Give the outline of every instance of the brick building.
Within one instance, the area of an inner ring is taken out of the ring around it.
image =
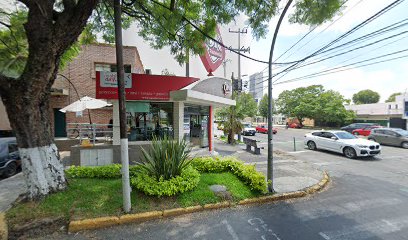
[[[78,116],[73,112],[62,113],[59,110],[82,97],[87,96],[95,98],[95,76],[95,71],[116,71],[116,54],[114,45],[101,44],[82,45],[82,50],[76,58],[72,60],[58,76],[52,88],[52,95],[50,103],[50,111],[53,130],[56,137],[66,137],[66,128],[71,127],[68,123],[89,123],[89,118],[88,111],[83,111],[82,116]],[[125,72],[140,73],[144,72],[142,63],[136,47],[124,46],[123,56],[125,68]],[[112,119],[112,107],[107,107],[102,109],[90,110],[92,122],[98,124],[108,124],[110,119]]]

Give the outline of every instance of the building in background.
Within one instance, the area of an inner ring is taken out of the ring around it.
[[[407,120],[408,116],[408,93],[396,96],[396,102],[380,103],[369,104],[353,105],[347,105],[345,106],[347,110],[351,110],[355,112],[356,116],[355,122],[370,122],[377,123],[383,126],[385,126],[397,128],[408,129],[408,124]]]
[[[116,72],[116,54],[114,45],[104,44],[91,44],[82,46],[79,55],[68,64],[63,71],[60,71],[52,87],[50,102],[50,117],[53,131],[55,137],[67,137],[67,129],[75,123],[89,123],[89,116],[87,110],[80,113],[69,112],[65,113],[58,111],[62,108],[78,100],[82,97],[87,96],[95,98],[96,88],[96,71]],[[123,50],[123,55],[125,67],[125,72],[132,73],[144,73],[143,66],[137,48],[132,46],[125,46]],[[92,122],[98,124],[108,124],[112,118],[113,108],[108,107],[102,109],[90,110]],[[9,135],[11,130],[5,110],[0,100],[0,132],[3,131],[3,135]]]
[[[263,82],[263,72],[259,72],[249,76],[249,92],[254,98],[258,105],[263,96],[263,89],[264,91]]]

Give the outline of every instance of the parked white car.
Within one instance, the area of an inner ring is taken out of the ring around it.
[[[305,135],[304,143],[310,150],[314,150],[321,149],[341,153],[345,155],[348,158],[364,157],[373,156],[380,154],[381,150],[381,146],[377,143],[369,140],[361,139],[345,131],[315,131]]]
[[[256,130],[250,123],[244,123],[243,126],[242,134],[245,136],[250,135],[255,136]]]

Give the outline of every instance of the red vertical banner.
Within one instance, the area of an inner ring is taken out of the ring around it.
[[[212,151],[213,149],[213,121],[214,123],[213,116],[213,106],[209,106],[209,118],[208,135],[209,147],[209,151]]]

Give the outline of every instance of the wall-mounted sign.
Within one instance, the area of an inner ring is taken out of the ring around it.
[[[100,86],[103,87],[117,87],[118,84],[117,79],[117,73],[115,72],[100,72]],[[125,73],[124,76],[125,84],[125,88],[132,88],[131,73]]]
[[[229,84],[225,83],[222,85],[222,89],[224,96],[225,96],[229,95],[231,92],[231,86]]]
[[[200,56],[201,59],[208,73],[208,76],[213,76],[212,72],[214,72],[222,63],[225,58],[225,48],[220,45],[212,40],[208,40],[204,43],[205,51],[204,55]],[[216,30],[217,33],[215,37],[217,41],[222,43],[222,38],[218,26]]]
[[[170,91],[180,90],[181,88],[185,87],[198,80],[197,78],[172,76],[139,74],[131,73],[129,76],[125,91],[127,100],[169,100],[170,96]],[[103,72],[96,72],[96,98],[101,99],[118,99],[118,91],[117,84],[106,84],[111,83],[101,76],[111,76]]]

